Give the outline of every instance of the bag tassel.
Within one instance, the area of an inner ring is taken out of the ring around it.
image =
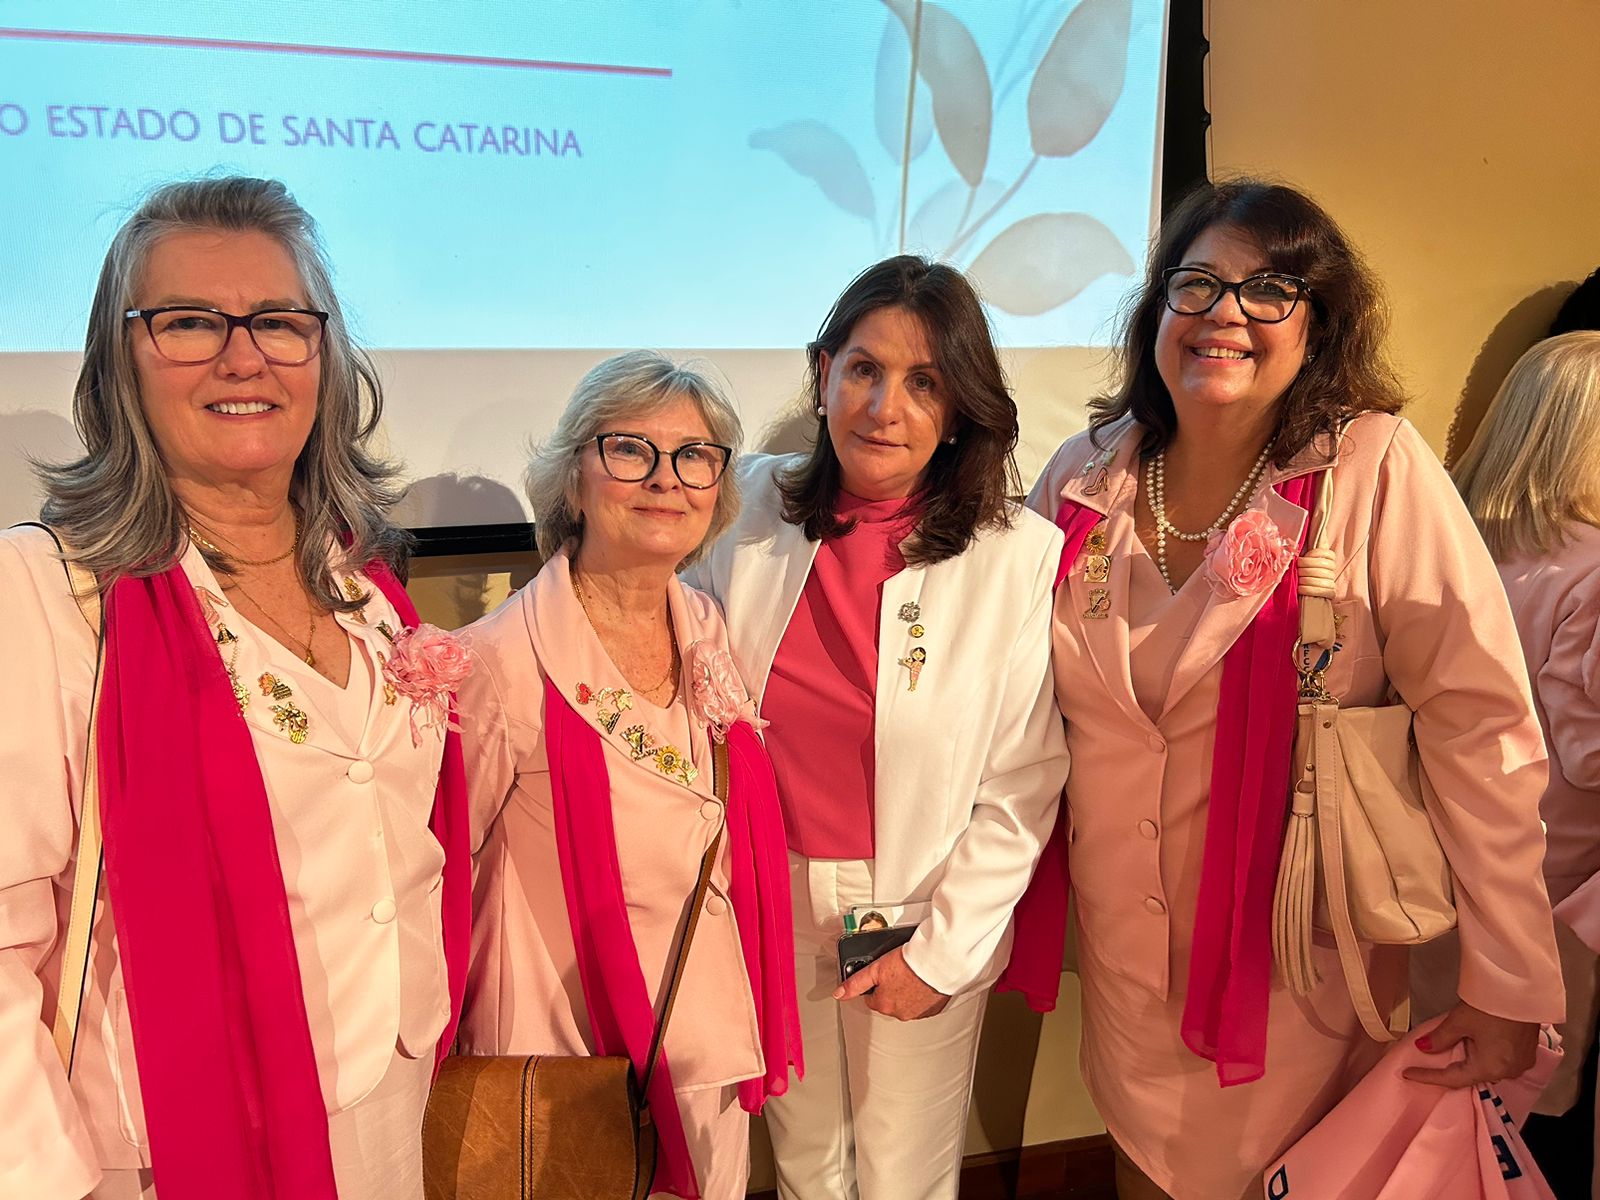
[[[1315,851],[1314,792],[1309,774],[1294,791],[1289,821],[1275,889],[1273,916],[1273,954],[1285,983],[1296,994],[1308,994],[1321,979],[1312,960],[1312,923],[1316,872]]]

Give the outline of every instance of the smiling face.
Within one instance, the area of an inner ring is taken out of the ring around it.
[[[293,367],[269,364],[243,328],[234,329],[221,355],[206,364],[181,364],[168,361],[158,352],[143,321],[131,320],[128,327],[143,412],[169,475],[175,482],[208,485],[234,484],[286,494],[294,463],[309,436],[316,415],[320,378],[320,359]],[[266,233],[198,229],[166,235],[149,253],[135,296],[137,308],[183,305],[208,308],[241,315],[264,309],[311,307],[289,252]]]
[[[577,495],[573,507],[583,520],[582,558],[587,569],[625,569],[655,564],[674,568],[700,545],[710,525],[721,483],[702,489],[686,488],[673,470],[670,453],[688,443],[714,440],[697,404],[681,396],[650,415],[632,417],[605,432],[625,432],[646,438],[662,451],[653,472],[640,482],[623,482],[611,477],[592,438],[581,453]]]
[[[1156,367],[1171,396],[1181,425],[1185,412],[1201,407],[1240,407],[1265,422],[1303,366],[1307,348],[1308,301],[1302,300],[1286,320],[1271,324],[1247,319],[1232,292],[1225,294],[1204,314],[1182,315],[1163,307],[1154,347]],[[1204,230],[1185,251],[1179,265],[1201,267],[1228,281],[1240,281],[1254,274],[1275,269],[1256,244],[1236,228],[1217,224]]]
[[[955,407],[936,364],[930,337],[920,318],[902,308],[877,308],[858,320],[835,357],[822,352],[818,361],[819,382],[829,438],[841,467],[841,483],[845,491],[864,499],[879,500],[908,497],[918,489],[930,460],[952,425]]]

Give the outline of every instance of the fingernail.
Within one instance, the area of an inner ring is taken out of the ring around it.
[[[1425,1052],[1431,1051],[1432,1048],[1431,1041],[1426,1035],[1415,1039],[1415,1046]]]

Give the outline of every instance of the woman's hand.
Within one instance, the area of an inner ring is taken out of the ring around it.
[[[850,976],[833,994],[834,999],[844,1001],[865,995],[867,1006],[875,1012],[903,1021],[916,1020],[936,1015],[946,1007],[950,997],[931,988],[905,963],[902,948],[897,947]]]
[[[1418,1048],[1429,1054],[1443,1054],[1462,1041],[1467,1047],[1464,1061],[1439,1068],[1410,1068],[1403,1073],[1406,1079],[1450,1088],[1496,1082],[1522,1074],[1534,1065],[1540,1027],[1538,1023],[1520,1022],[1497,1017],[1460,1001],[1429,1034],[1415,1041]]]

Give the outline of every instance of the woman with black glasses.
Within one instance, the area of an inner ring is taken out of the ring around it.
[[[1290,188],[1246,180],[1200,189],[1165,219],[1126,321],[1118,389],[1092,405],[1091,430],[1066,442],[1036,484],[1029,503],[1064,529],[1067,543],[1055,606],[1055,679],[1072,755],[1067,832],[1083,992],[1085,1080],[1118,1148],[1120,1196],[1220,1200],[1261,1192],[1260,1172],[1341,1098],[1384,1050],[1364,1029],[1334,948],[1317,942],[1296,988],[1285,987],[1273,958],[1273,896],[1285,834],[1300,661],[1323,668],[1319,681],[1346,707],[1382,705],[1392,689],[1411,709],[1429,816],[1454,872],[1463,951],[1458,1004],[1422,1048],[1440,1058],[1411,1077],[1453,1087],[1512,1076],[1532,1065],[1538,1022],[1559,1018],[1563,1002],[1548,905],[1539,880],[1544,751],[1514,628],[1494,565],[1433,452],[1398,411],[1401,392],[1382,355],[1383,309],[1373,280],[1342,232],[1314,202]],[[1382,1019],[1406,998],[1403,948],[1363,947]],[[1301,597],[1321,593],[1333,604],[1316,661],[1295,659]],[[1310,525],[1326,522],[1332,562],[1303,561]],[[1329,473],[1333,494],[1323,510],[1317,487]]]
[[[664,1194],[731,1200],[746,1194],[749,1115],[788,1086],[789,1067],[800,1063],[782,826],[768,761],[750,722],[754,712],[734,667],[717,605],[675,578],[738,513],[738,483],[725,471],[742,438],[738,417],[710,380],[657,354],[640,351],[605,360],[580,381],[553,435],[538,447],[525,477],[545,565],[529,585],[467,631],[477,668],[461,695],[477,870],[473,959],[460,1046],[465,1054],[627,1054],[643,1080],[662,1149],[654,1188]],[[665,1055],[650,1074],[647,1055],[704,857],[715,846],[715,862],[665,1037]],[[722,802],[714,765],[718,741],[727,746],[730,769]]]
[[[92,305],[74,409],[83,455],[43,470],[45,523],[0,534],[0,661],[7,667],[0,726],[0,1139],[0,1195],[53,1200],[207,1200],[224,1196],[421,1200],[421,1120],[437,1057],[451,1043],[467,969],[470,868],[459,742],[447,728],[448,695],[468,663],[451,636],[418,621],[398,581],[409,540],[388,518],[394,470],[371,444],[382,406],[376,372],[350,337],[311,218],[277,181],[234,177],[177,182],[155,190],[112,238]]]

